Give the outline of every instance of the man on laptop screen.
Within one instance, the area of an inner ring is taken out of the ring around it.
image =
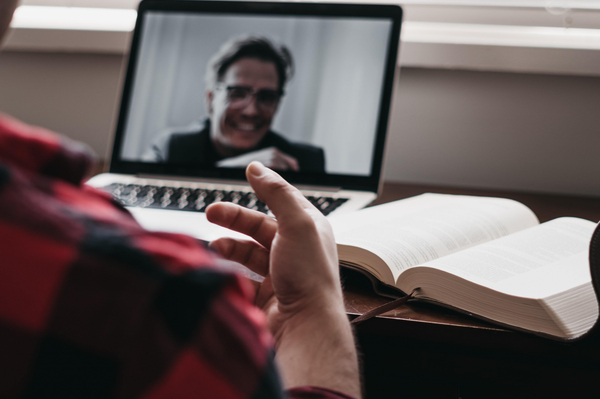
[[[208,117],[201,124],[195,123],[188,127],[171,129],[156,140],[143,159],[152,162],[176,162],[193,164],[204,167],[243,167],[256,160],[274,169],[295,171],[324,172],[324,151],[320,148],[306,144],[293,143],[271,130],[271,125],[283,96],[287,80],[291,77],[293,69],[293,59],[286,46],[276,46],[267,37],[253,36],[243,36],[227,41],[208,63],[206,77],[207,88],[205,102]]]

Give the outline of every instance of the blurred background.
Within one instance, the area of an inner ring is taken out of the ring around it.
[[[390,122],[385,177],[387,181],[600,196],[600,13],[600,1],[492,0],[454,1],[450,0],[402,2],[405,13],[398,71]],[[30,123],[41,125],[88,143],[104,160],[114,125],[124,64],[135,17],[136,0],[24,0],[13,21],[11,33],[0,56],[0,110]]]

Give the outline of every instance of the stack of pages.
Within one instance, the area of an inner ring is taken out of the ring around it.
[[[598,317],[598,301],[592,285],[588,258],[590,242],[596,223],[578,218],[561,218],[540,224],[534,213],[521,203],[509,199],[435,194],[425,194],[419,196],[369,208],[353,213],[332,218],[341,264],[360,271],[370,276],[376,289],[382,284],[397,289],[400,294],[415,291],[414,298],[455,309],[501,325],[560,340],[572,340],[583,337],[594,325]]]

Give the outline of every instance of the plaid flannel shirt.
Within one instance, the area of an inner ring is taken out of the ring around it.
[[[113,398],[276,398],[288,396],[294,398],[344,398],[348,396],[320,388],[302,387],[283,392],[273,359],[272,338],[266,329],[264,315],[253,306],[250,286],[240,276],[214,268],[214,256],[189,236],[144,231],[127,211],[106,194],[81,183],[92,165],[92,159],[85,147],[49,132],[0,115],[0,397]]]

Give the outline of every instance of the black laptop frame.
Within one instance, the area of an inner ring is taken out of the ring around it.
[[[385,64],[384,79],[370,173],[368,176],[335,174],[282,172],[279,173],[292,184],[341,188],[350,190],[378,192],[388,124],[395,72],[396,72],[402,14],[400,6],[388,5],[340,4],[214,1],[181,0],[142,0],[139,5],[137,20],[133,35],[116,128],[109,172],[121,174],[159,176],[171,179],[175,178],[233,180],[245,180],[244,168],[196,168],[185,165],[126,161],[121,159],[124,134],[130,109],[140,46],[139,42],[145,19],[146,12],[151,11],[214,14],[233,14],[275,16],[320,17],[334,16],[338,17],[381,18],[392,22]]]

